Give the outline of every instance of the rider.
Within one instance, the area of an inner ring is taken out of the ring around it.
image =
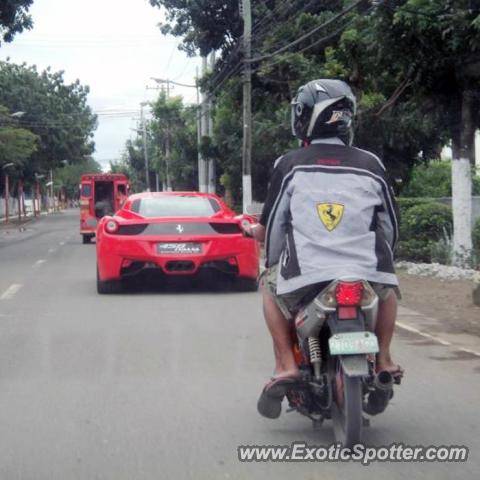
[[[393,363],[390,354],[390,346],[396,319],[398,283],[393,264],[393,252],[398,234],[396,207],[391,189],[386,180],[385,168],[379,158],[370,153],[351,146],[353,138],[353,119],[356,108],[356,100],[349,86],[341,80],[322,79],[312,81],[301,87],[292,103],[292,132],[302,143],[304,147],[288,152],[276,161],[260,222],[252,227],[251,233],[258,240],[266,243],[266,272],[263,284],[263,299],[265,320],[272,336],[276,363],[274,375],[263,391],[258,403],[259,413],[273,419],[280,415],[282,398],[297,380],[299,373],[294,357],[289,321],[301,303],[313,298],[325,283],[342,276],[357,276],[371,282],[380,300],[376,331],[380,350],[377,356],[376,371],[387,370],[398,379],[403,373],[401,367]]]

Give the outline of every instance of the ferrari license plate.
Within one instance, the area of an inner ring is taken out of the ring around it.
[[[172,242],[170,243],[157,243],[157,253],[162,254],[198,254],[202,252],[202,247],[200,243],[191,243],[193,242],[183,243]]]
[[[370,332],[361,332],[341,333],[333,335],[329,340],[330,355],[345,355],[373,353],[377,353],[379,350],[378,341],[376,335]]]

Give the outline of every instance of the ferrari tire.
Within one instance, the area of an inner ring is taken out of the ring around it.
[[[113,294],[118,293],[122,290],[121,289],[122,286],[120,281],[111,280],[109,281],[101,281],[99,276],[98,269],[97,267],[97,293],[100,294]]]
[[[85,234],[83,235],[82,236],[82,243],[85,244],[89,244],[92,238],[92,235]]]
[[[240,277],[235,280],[235,290],[242,292],[254,292],[258,290],[258,282],[256,278]]]

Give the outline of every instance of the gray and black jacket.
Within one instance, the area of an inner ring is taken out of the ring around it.
[[[266,226],[266,267],[278,264],[277,294],[287,293],[308,285],[331,280],[344,276],[356,276],[370,281],[393,285],[398,285],[393,262],[393,252],[398,236],[397,210],[391,189],[386,179],[384,166],[376,156],[366,151],[346,146],[337,139],[326,140],[288,153],[276,161],[260,223]]]

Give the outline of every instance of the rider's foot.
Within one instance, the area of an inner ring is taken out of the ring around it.
[[[376,368],[377,373],[383,371],[387,371],[392,375],[395,380],[402,378],[404,374],[404,369],[400,365],[396,364],[391,360],[390,356],[383,356],[379,354],[377,357]]]
[[[291,378],[295,379],[300,377],[300,373],[297,367],[296,369],[282,370],[275,369],[273,376],[272,377],[271,376],[272,380],[287,378]]]
[[[273,419],[278,418],[281,413],[281,404],[286,393],[295,385],[297,380],[291,377],[272,379],[264,388],[257,403],[257,407],[258,411],[262,416]]]

